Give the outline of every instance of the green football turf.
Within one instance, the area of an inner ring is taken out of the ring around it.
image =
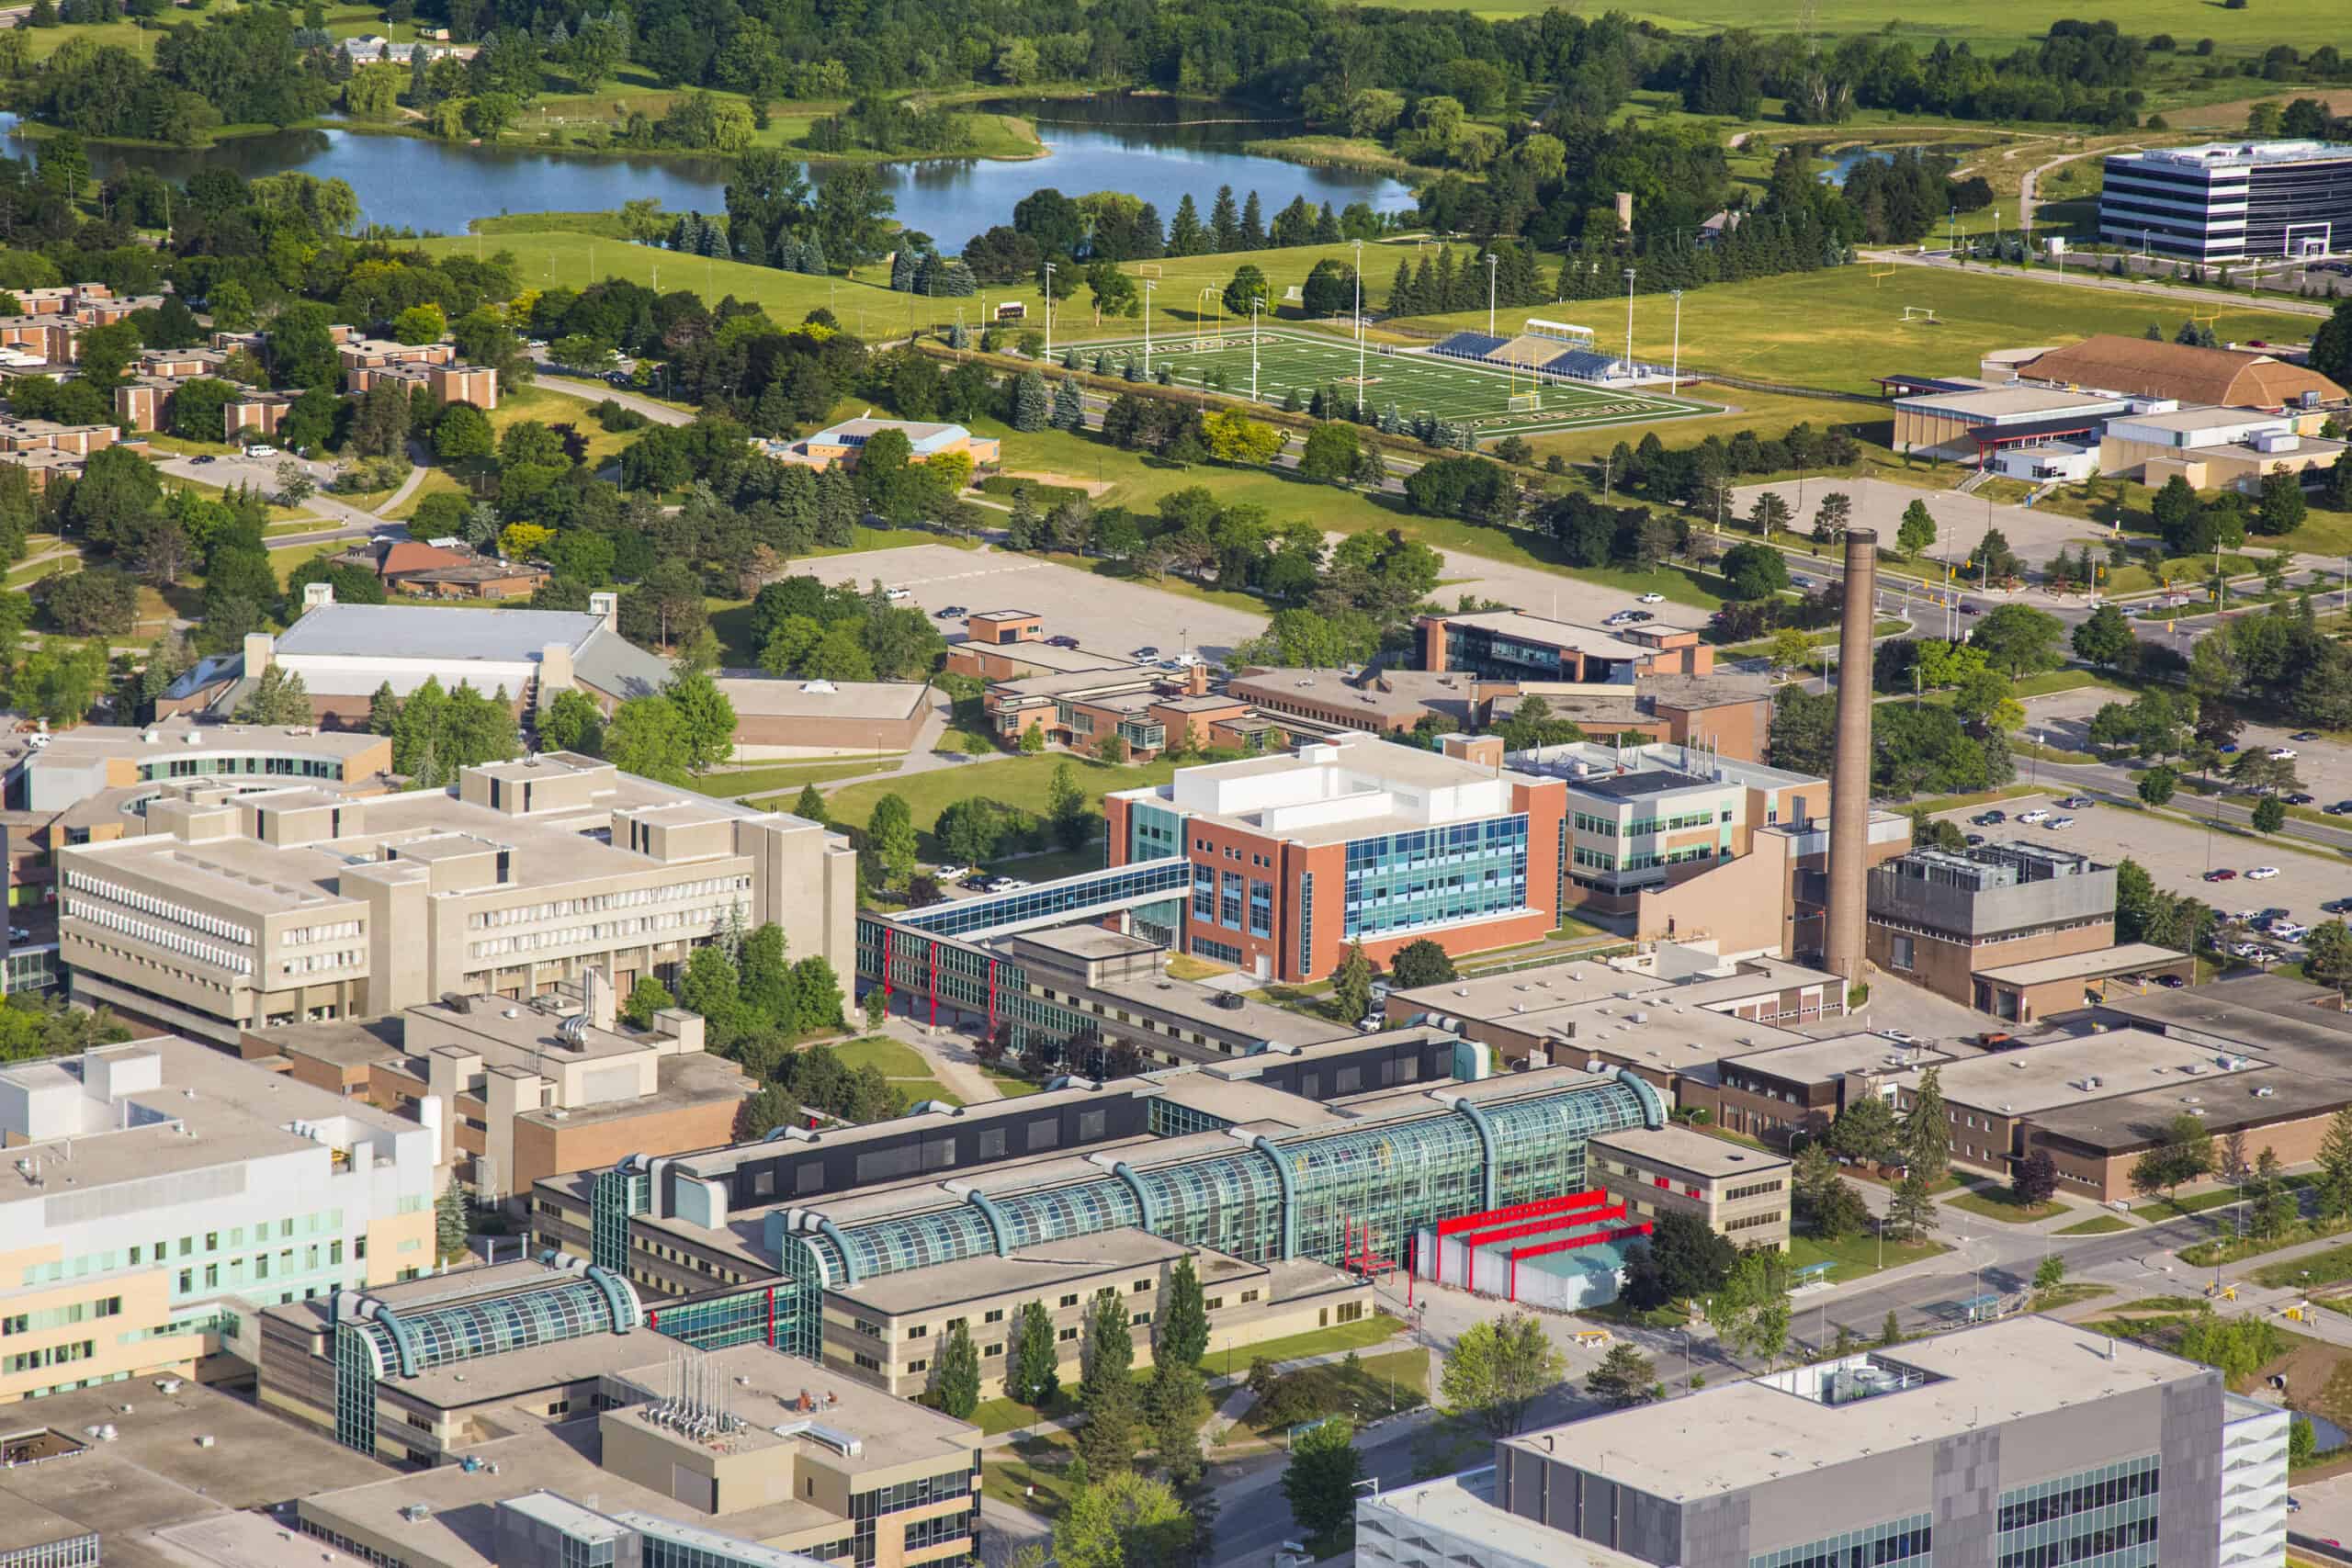
[[[1333,388],[1342,399],[1355,398],[1359,363],[1365,379],[1361,400],[1377,411],[1394,405],[1408,420],[1425,412],[1447,422],[1471,424],[1482,438],[1555,432],[1606,423],[1640,422],[1716,412],[1712,406],[1645,391],[1544,381],[1539,388],[1524,369],[1514,377],[1504,368],[1369,344],[1362,351],[1350,341],[1260,329],[1255,346],[1255,398],[1263,404],[1279,404],[1294,391],[1303,407],[1317,389]],[[1171,370],[1177,385],[1249,398],[1252,389],[1252,344],[1247,331],[1229,331],[1220,337],[1153,336],[1149,371]],[[1114,367],[1143,356],[1144,342],[1137,337],[1074,345],[1090,367],[1095,352],[1108,353]],[[1541,399],[1539,407],[1513,409],[1512,399],[1534,391]],[[1223,389],[1213,389],[1209,378],[1221,372]]]

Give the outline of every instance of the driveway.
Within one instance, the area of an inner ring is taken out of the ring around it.
[[[280,462],[292,460],[310,476],[320,490],[302,505],[327,521],[319,530],[274,536],[269,542],[272,548],[345,538],[368,536],[379,531],[400,531],[402,525],[354,507],[326,493],[323,486],[334,476],[335,466],[328,462],[293,458],[282,454],[267,457],[222,456],[206,463],[188,457],[170,457],[157,465],[164,474],[225,490],[246,484],[266,495],[279,489],[277,470]]]
[[[594,381],[550,374],[542,369],[535,378],[535,386],[596,403],[609,399],[662,425],[683,426],[691,423],[695,415],[635,393]]]
[[[796,564],[793,570],[831,582],[850,582],[863,590],[875,582],[909,591],[911,603],[931,614],[956,604],[974,611],[1024,608],[1045,616],[1046,636],[1073,635],[1086,650],[1122,660],[1136,647],[1149,644],[1170,655],[1187,648],[1215,661],[1227,659],[1237,645],[1264,630],[1268,616],[1159,590],[1145,582],[1102,577],[1063,565],[991,549],[965,550],[944,545],[922,544],[899,548],[811,558]],[[951,642],[963,640],[961,618],[936,623]]]

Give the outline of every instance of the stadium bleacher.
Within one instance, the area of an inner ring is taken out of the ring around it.
[[[1626,374],[1626,364],[1622,358],[1584,350],[1570,350],[1543,363],[1540,367],[1542,373],[1579,380],[1598,382],[1619,378]]]
[[[1462,358],[1483,361],[1511,340],[1472,332],[1459,332],[1442,339],[1431,348],[1430,353]]]

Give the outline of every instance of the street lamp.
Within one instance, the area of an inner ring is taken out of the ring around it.
[[[1363,319],[1362,298],[1362,253],[1363,242],[1360,238],[1352,242],[1354,263],[1353,268],[1354,301],[1352,324],[1358,346],[1358,375],[1356,380],[1357,399],[1361,402],[1365,384]]]
[[[1053,276],[1057,265],[1048,260],[1043,267],[1045,280],[1044,299],[1046,355],[1049,362],[1052,356],[1053,294]]]
[[[1679,349],[1680,305],[1683,291],[1678,288],[1671,291],[1674,306],[1673,347],[1669,383],[1669,396],[1679,394]]]
[[[1490,251],[1483,257],[1489,269],[1489,337],[1496,336],[1496,285],[1498,256]]]
[[[1158,280],[1147,278],[1143,280],[1145,296],[1144,328],[1145,334],[1143,372],[1146,380],[1149,380],[1151,344],[1150,334],[1151,320],[1151,295]]]
[[[1623,273],[1627,288],[1626,344],[1625,358],[1629,374],[1633,362],[1633,330],[1634,288],[1637,270],[1628,266]]]

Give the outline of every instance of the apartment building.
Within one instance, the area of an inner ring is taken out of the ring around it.
[[[1268,977],[1309,981],[1328,975],[1355,942],[1377,962],[1425,937],[1457,953],[1534,941],[1557,925],[1566,790],[1559,781],[1508,772],[1396,743],[1344,734],[1286,754],[1181,769],[1169,785],[1115,793],[1105,801],[1112,865],[1177,853],[1192,863],[1184,950]]]
[[[463,400],[487,412],[497,407],[499,396],[498,374],[496,368],[446,360],[408,358],[355,366],[349,363],[350,345],[345,345],[345,390],[352,395],[362,394],[379,383],[401,383],[415,390],[430,390],[445,404]]]
[[[1790,1235],[1792,1166],[1788,1159],[1674,1124],[1627,1129],[1594,1137],[1588,1145],[1588,1179],[1627,1209],[1627,1218],[1654,1221],[1661,1214],[1678,1212],[1699,1219],[1742,1248],[1766,1247],[1785,1250]]]
[[[1869,872],[1867,951],[1870,961],[1882,970],[1968,1006],[1991,1011],[1992,991],[1979,972],[2109,949],[2114,943],[2115,867],[2096,863],[2086,856],[2037,842],[1981,845],[1959,852],[1917,850],[1884,862]]]
[[[1356,1508],[1356,1553],[1366,1568],[1429,1568],[1474,1562],[1490,1568],[2023,1568],[2092,1562],[2116,1568],[2250,1568],[2286,1561],[2288,1411],[2230,1393],[2219,1371],[2044,1316],[2023,1317],[1849,1356],[1497,1441],[1491,1467],[1362,1499]]]
[[[457,787],[357,799],[322,787],[231,795],[199,791],[149,806],[141,836],[70,847],[59,852],[61,960],[73,969],[75,997],[228,1044],[270,1025],[389,1014],[452,992],[530,1001],[600,970],[624,996],[641,975],[670,978],[726,919],[780,924],[794,954],[827,956],[846,976],[854,942],[854,852],[846,840],[814,824],[650,783],[594,759],[555,753],[467,770]]]
[[[0,1130],[12,1165],[0,1172],[0,1403],[158,1373],[189,1376],[256,1307],[413,1277],[433,1267],[435,1179],[431,1133],[415,1123],[180,1039],[164,1036],[0,1069]]]

